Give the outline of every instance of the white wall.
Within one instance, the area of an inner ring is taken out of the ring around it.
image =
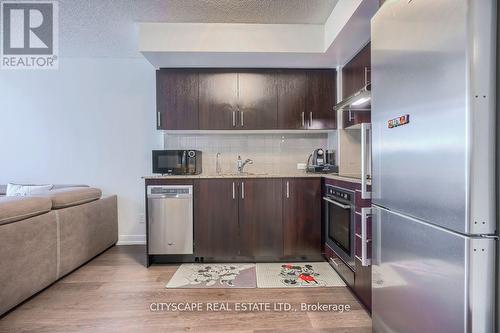
[[[162,137],[155,129],[155,69],[143,58],[60,58],[60,70],[46,71],[39,70],[23,71],[12,71],[0,70],[0,184],[11,182],[46,183],[83,183],[101,188],[105,194],[118,194],[119,218],[120,241],[144,241],[145,225],[139,223],[139,216],[144,212],[144,194],[142,176],[151,173],[151,149],[162,147]]]

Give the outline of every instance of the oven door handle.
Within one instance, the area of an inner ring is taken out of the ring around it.
[[[337,202],[326,197],[323,197],[323,201],[324,200],[335,205],[340,207],[344,209],[349,209],[352,207],[349,205],[347,205]]]

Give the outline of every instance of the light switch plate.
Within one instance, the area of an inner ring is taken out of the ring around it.
[[[307,166],[306,163],[297,163],[297,169],[300,170],[305,170]]]

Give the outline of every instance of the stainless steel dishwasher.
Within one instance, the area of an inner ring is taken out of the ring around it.
[[[167,186],[147,186],[147,193],[148,215],[148,246],[149,254],[193,254],[193,185],[169,185]]]

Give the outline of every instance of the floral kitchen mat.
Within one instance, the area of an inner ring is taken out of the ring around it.
[[[244,264],[240,263],[222,264],[182,264],[177,270],[166,286],[166,288],[284,288],[315,287],[325,287],[346,286],[341,278],[327,262],[314,262],[312,263],[272,263]]]
[[[259,263],[256,265],[257,285],[258,288],[287,288],[310,287],[325,287],[346,286],[342,279],[334,269],[326,262],[314,262],[312,263],[292,263],[288,264],[278,263]]]
[[[166,286],[166,288],[256,288],[256,268],[255,264],[241,264],[237,263],[225,264],[210,264],[182,264],[177,270]]]

